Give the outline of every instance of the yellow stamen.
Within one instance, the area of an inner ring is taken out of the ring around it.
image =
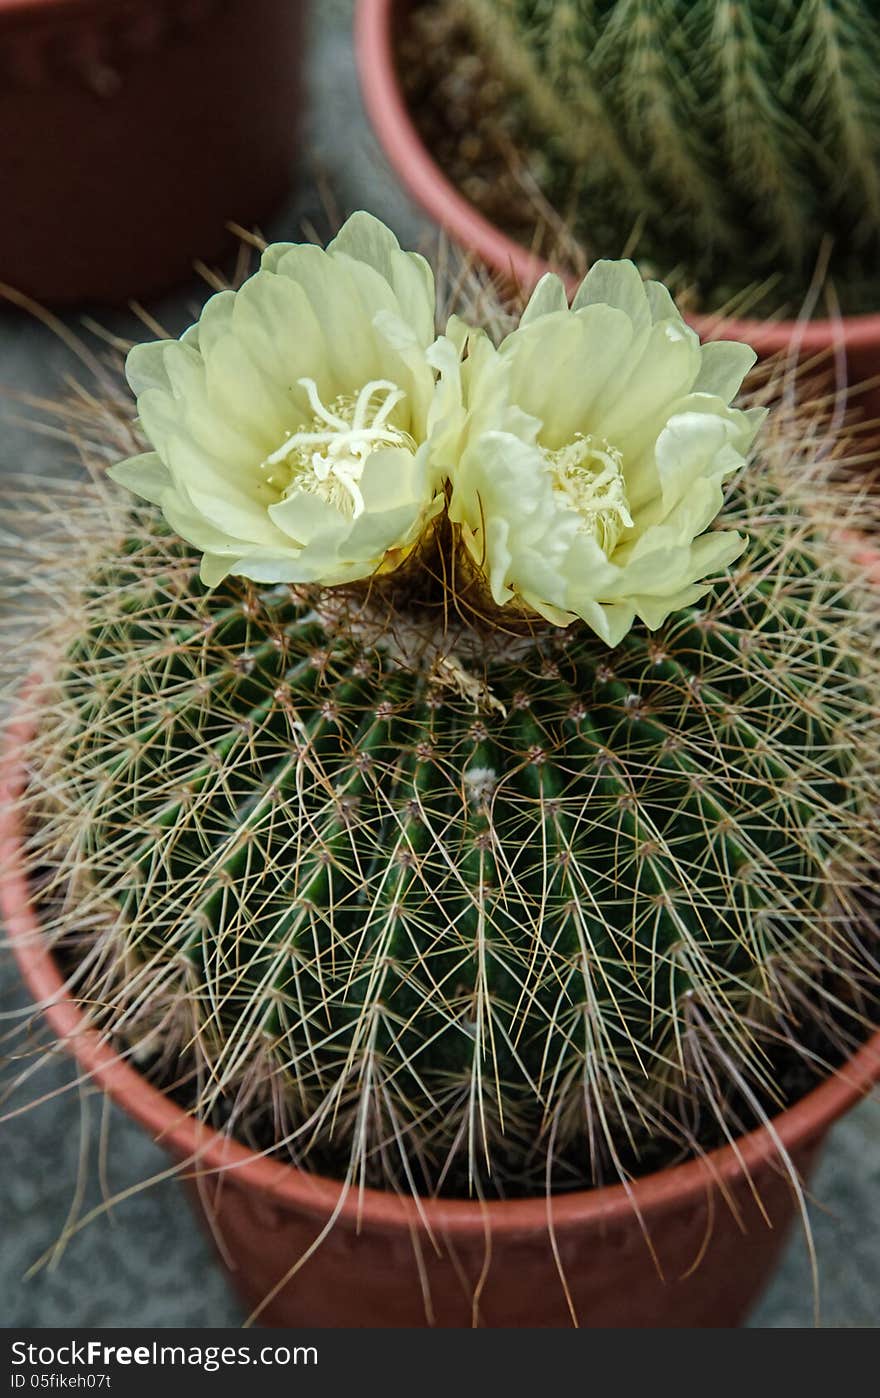
[[[590,435],[578,434],[565,447],[555,450],[544,449],[543,456],[553,478],[554,487],[566,497],[566,503],[581,516],[581,529],[594,535],[606,555],[611,555],[625,529],[633,527],[622,469],[622,455],[603,439],[596,441]]]

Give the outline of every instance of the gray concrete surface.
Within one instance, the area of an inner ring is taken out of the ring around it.
[[[165,1165],[164,1156],[134,1124],[93,1094],[82,1097],[67,1063],[55,1061],[0,1112],[45,1095],[47,1101],[0,1124],[0,1325],[97,1327],[190,1325],[208,1327],[240,1324],[243,1317],[176,1182],[148,1183]],[[350,0],[318,0],[310,56],[310,108],[299,186],[286,211],[268,231],[273,236],[296,236],[304,219],[320,225],[324,219],[319,186],[329,189],[341,212],[366,206],[386,219],[409,244],[430,247],[432,232],[401,193],[368,128],[358,96],[350,39]],[[811,1213],[822,1287],[822,1324],[836,1327],[874,1327],[880,1315],[880,1108],[867,1102],[834,1131],[816,1182]],[[57,445],[16,422],[15,392],[51,392],[73,367],[68,353],[47,331],[22,316],[2,312],[0,324],[0,480],[17,474],[50,475],[75,469]],[[779,1272],[750,1322],[756,1327],[806,1327],[812,1324],[813,1299],[807,1251],[802,1235],[792,1239]],[[34,1263],[53,1246],[71,1210],[80,1218],[103,1200],[97,1153],[103,1110],[107,1111],[106,1177],[102,1186],[111,1194],[133,1190],[129,1197],[85,1226],[62,1253],[30,1276]],[[189,287],[154,308],[170,329],[181,329],[202,293]],[[12,966],[0,957],[0,1015],[10,1016],[24,1004]],[[131,322],[123,315],[101,317],[123,333]],[[92,1148],[83,1158],[80,1146],[84,1132]],[[0,1074],[9,1082],[14,1066],[7,1064]]]

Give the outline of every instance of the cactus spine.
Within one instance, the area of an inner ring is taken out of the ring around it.
[[[803,291],[826,244],[841,288],[863,310],[880,244],[880,104],[876,76],[880,60],[880,14],[861,0],[699,0],[564,0],[449,0],[497,62],[498,73],[521,95],[528,131],[547,148],[552,183],[561,206],[569,207],[568,192],[575,185],[578,229],[591,255],[615,255],[635,235],[639,252],[667,272],[681,263],[708,293],[744,287],[775,271],[785,287]]]

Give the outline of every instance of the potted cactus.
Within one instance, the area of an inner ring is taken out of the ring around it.
[[[734,1325],[769,1272],[825,1131],[880,1072],[870,891],[878,839],[876,603],[845,539],[853,519],[829,483],[832,452],[819,420],[734,398],[755,355],[741,343],[700,344],[661,285],[643,282],[632,263],[597,262],[569,309],[561,281],[544,277],[514,328],[464,308],[437,331],[432,271],[368,214],[355,214],[328,247],[273,245],[242,289],[216,294],[184,337],[135,347],[128,360],[140,449],[103,474],[130,431],[121,405],[78,427],[95,479],[62,514],[54,552],[43,500],[34,579],[51,603],[48,623],[24,622],[32,681],[16,698],[3,761],[1,910],[31,992],[80,1063],[169,1148],[209,1209],[237,1282],[261,1321],[331,1325]]]
[[[551,261],[571,266],[579,257],[614,256],[629,248],[640,263],[675,277],[692,323],[702,332],[747,339],[764,356],[785,350],[805,360],[845,346],[851,384],[880,372],[880,293],[876,271],[880,234],[880,117],[874,76],[880,56],[880,17],[861,0],[729,4],[727,0],[620,0],[600,7],[588,0],[556,5],[510,0],[357,0],[357,36],[364,98],[383,145],[405,185],[453,237],[507,277],[531,287]],[[870,412],[880,409],[875,390],[866,401]],[[831,292],[818,294],[826,272]]]

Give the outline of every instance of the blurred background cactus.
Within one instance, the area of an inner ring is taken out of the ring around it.
[[[570,222],[589,255],[618,255],[626,247],[666,277],[676,269],[712,304],[776,273],[779,293],[802,298],[816,267],[829,255],[841,300],[848,311],[873,310],[878,301],[880,228],[880,12],[862,0],[519,0],[441,0],[441,10],[466,25],[493,74],[521,101],[516,145],[553,207]]]
[[[845,498],[828,487],[827,439],[802,415],[768,432],[755,468],[743,475],[720,522],[744,530],[752,543],[726,584],[651,635],[637,629],[614,651],[581,628],[488,629],[419,571],[414,588],[313,592],[230,579],[212,592],[198,584],[198,563],[149,506],[134,511],[99,479],[18,527],[54,614],[37,638],[27,608],[21,608],[22,641],[53,679],[32,697],[38,732],[28,754],[28,857],[46,928],[88,1018],[158,1083],[218,1127],[326,1173],[411,1190],[513,1194],[634,1174],[724,1140],[774,1111],[865,1036],[877,985],[864,892],[879,842],[876,607],[849,576],[833,532],[846,522]],[[108,455],[106,409],[97,436]]]

